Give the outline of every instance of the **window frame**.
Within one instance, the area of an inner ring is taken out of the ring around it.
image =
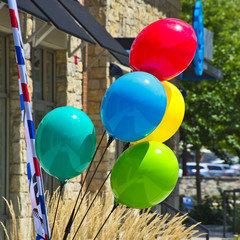
[[[5,196],[4,196],[7,200],[9,197],[9,38],[7,35],[3,34],[0,31],[0,38],[4,38],[4,60],[5,64],[4,69],[4,76],[5,82],[4,91],[0,92],[0,99],[4,99],[5,101],[5,129],[4,133],[5,137],[5,143],[6,143],[4,148],[5,150],[4,158],[5,158],[5,186]],[[0,213],[0,220],[4,223],[7,218],[8,212],[6,204],[5,203],[4,212],[5,213]]]

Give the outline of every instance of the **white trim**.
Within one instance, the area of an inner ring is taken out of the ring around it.
[[[6,3],[2,2],[0,2],[0,10],[4,7]]]

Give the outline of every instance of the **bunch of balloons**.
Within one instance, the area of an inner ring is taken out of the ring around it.
[[[101,119],[106,130],[113,138],[132,143],[131,147],[121,154],[113,167],[111,177],[111,187],[117,202],[124,204],[130,207],[141,209],[151,207],[161,202],[171,193],[178,179],[178,162],[174,152],[162,143],[170,138],[178,129],[182,122],[185,109],[184,100],[180,91],[172,84],[166,81],[178,75],[185,70],[192,60],[196,51],[197,41],[195,33],[192,27],[183,21],[176,19],[162,19],[151,24],[141,31],[134,41],[130,50],[130,65],[133,71],[124,75],[116,80],[108,89],[103,99],[101,107]],[[87,168],[92,160],[96,146],[96,134],[93,123],[85,113],[75,107],[59,107],[48,113],[41,122],[38,128],[35,141],[37,156],[42,167],[46,172],[58,178],[61,183],[65,183],[68,179],[78,176]]]
[[[141,31],[134,41],[130,50],[130,65],[133,71],[124,75],[116,80],[108,89],[103,99],[101,107],[101,118],[104,126],[108,133],[115,138],[123,141],[130,142],[132,146],[120,155],[113,168],[111,176],[111,187],[114,195],[117,202],[121,203],[133,208],[137,208],[141,209],[151,207],[163,201],[171,192],[175,187],[178,177],[178,162],[176,157],[172,150],[162,143],[168,139],[177,131],[181,124],[184,116],[185,108],[183,96],[176,86],[166,81],[177,76],[186,69],[193,59],[197,45],[197,39],[193,28],[185,22],[178,19],[171,19],[167,18],[154,22]]]

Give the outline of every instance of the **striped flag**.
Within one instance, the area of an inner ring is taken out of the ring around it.
[[[45,204],[44,191],[41,175],[41,172],[35,150],[35,133],[30,102],[28,87],[26,70],[24,53],[23,48],[23,44],[20,26],[18,11],[17,7],[16,0],[8,0],[9,9],[12,28],[15,46],[17,66],[18,68],[18,74],[20,97],[20,102],[22,115],[25,131],[25,136],[27,148],[27,171],[28,175],[30,196],[33,212],[33,216],[35,224],[36,232],[36,240],[44,239],[46,240],[50,239],[50,230],[46,208]]]

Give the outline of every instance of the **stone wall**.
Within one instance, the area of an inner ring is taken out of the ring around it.
[[[201,185],[202,193],[202,197],[207,196],[218,195],[220,194],[220,190],[222,191],[227,190],[240,189],[240,177],[213,177],[211,178],[202,178]],[[181,177],[183,178],[179,178],[179,194],[182,195],[191,196],[195,196],[196,194],[196,181],[195,177]]]
[[[106,9],[108,13],[107,18],[107,25],[106,27],[112,36],[117,37],[136,37],[140,31],[151,23],[158,20],[163,18],[170,17],[178,18],[180,13],[180,1],[176,0],[166,0],[162,1],[148,0],[128,0],[130,1],[122,0],[117,0],[115,1],[110,1]]]

